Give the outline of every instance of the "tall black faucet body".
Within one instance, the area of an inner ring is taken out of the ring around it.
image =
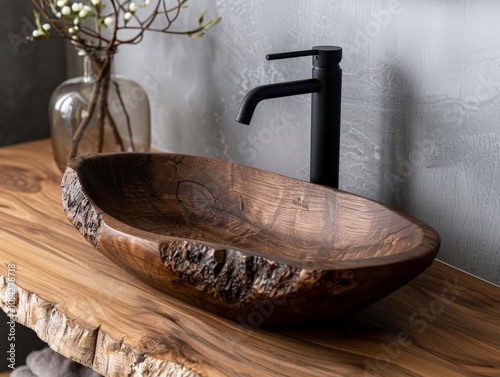
[[[342,72],[339,64],[342,58],[342,48],[334,46],[317,46],[310,50],[266,55],[267,60],[281,59],[304,56],[313,56],[312,78],[303,80],[259,86],[248,92],[241,104],[236,120],[244,124],[249,124],[258,103],[262,100],[308,93],[312,93],[310,178],[310,182],[338,188],[340,137],[341,93],[342,81]]]

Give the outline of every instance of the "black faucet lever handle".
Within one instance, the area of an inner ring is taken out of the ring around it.
[[[271,54],[266,55],[266,60],[272,60],[285,59],[298,57],[311,56],[318,55],[319,51],[315,49],[311,49],[313,50],[292,51],[294,52],[277,53]]]
[[[313,66],[317,68],[324,69],[340,69],[338,66],[342,58],[342,48],[337,46],[314,46],[311,50],[307,50],[288,52],[282,53],[270,54],[266,55],[266,59],[269,60],[283,59],[299,57],[310,56],[314,56],[313,61]]]

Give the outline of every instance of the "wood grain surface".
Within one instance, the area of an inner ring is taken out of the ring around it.
[[[49,141],[45,140],[0,149],[0,285],[2,310],[15,310],[15,320],[33,329],[55,350],[108,376],[256,376],[440,376],[484,376],[499,377],[500,370],[500,288],[438,262],[408,284],[386,298],[347,318],[315,325],[267,330],[252,325],[252,317],[244,318],[238,324],[178,300],[150,287],[121,269],[86,242],[65,217],[60,198],[61,176],[51,158]],[[13,264],[17,291],[14,302],[9,302],[8,264]],[[255,313],[266,313],[266,308],[256,308]]]
[[[201,157],[162,153],[124,153],[81,157],[70,162],[62,181],[63,206],[69,219],[88,241],[110,259],[147,283],[167,293],[220,315],[237,320],[252,315],[256,307],[266,307],[272,314],[255,319],[260,326],[279,325],[327,320],[348,314],[367,306],[399,288],[431,265],[439,247],[439,237],[433,229],[417,220],[374,201],[341,191],[230,162]]]

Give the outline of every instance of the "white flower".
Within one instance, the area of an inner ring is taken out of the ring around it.
[[[128,12],[127,11],[124,15],[124,19],[126,23],[127,22],[132,18],[132,13]]]
[[[146,6],[150,4],[150,0],[144,0],[144,5],[146,5]]]
[[[68,28],[68,33],[72,34],[76,33],[75,32],[74,28]]]
[[[102,0],[91,0],[93,6],[97,6],[100,5],[101,1]]]
[[[83,10],[89,13],[93,11],[93,10],[90,6],[86,5],[84,5]]]
[[[69,6],[65,6],[61,9],[61,13],[63,16],[67,16],[71,14],[71,8]]]
[[[77,25],[81,22],[80,21],[79,17],[76,17],[73,21],[74,26],[75,25]]]
[[[137,11],[137,5],[133,2],[132,1],[129,5],[129,12],[134,13]]]
[[[73,3],[71,7],[72,11],[74,12],[78,12],[82,10],[83,8],[83,4],[81,3]]]
[[[43,30],[48,31],[51,29],[51,25],[47,23],[46,23],[42,25]]]
[[[83,9],[79,12],[78,17],[80,18],[84,18],[88,16],[88,12],[84,9]]]
[[[38,31],[40,30],[33,30],[32,35],[35,39],[36,38],[40,36],[42,34]]]
[[[106,17],[103,22],[104,22],[104,25],[108,27],[112,25],[114,23],[114,19],[111,17]]]
[[[56,4],[59,8],[60,8],[64,7],[67,3],[67,1],[62,0],[58,0]]]

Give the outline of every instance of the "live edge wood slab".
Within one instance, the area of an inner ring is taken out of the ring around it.
[[[52,159],[48,140],[0,148],[0,304],[5,312],[15,312],[15,320],[31,328],[56,351],[109,376],[256,376],[451,376],[500,376],[500,288],[437,261],[418,277],[394,293],[367,308],[344,319],[322,325],[264,330],[246,319],[239,324],[180,301],[152,288],[131,276],[92,247],[67,220],[62,208],[60,186],[61,176]],[[14,302],[9,302],[8,271],[14,274],[17,291]]]
[[[233,320],[249,319],[261,326],[278,326],[332,319],[363,308],[401,287],[431,265],[439,248],[439,237],[430,227],[417,220],[381,204],[359,196],[235,163],[202,157],[163,153],[119,153],[80,157],[70,162],[62,180],[62,195],[64,209],[69,219],[88,241],[111,260],[150,285],[182,300]]]

